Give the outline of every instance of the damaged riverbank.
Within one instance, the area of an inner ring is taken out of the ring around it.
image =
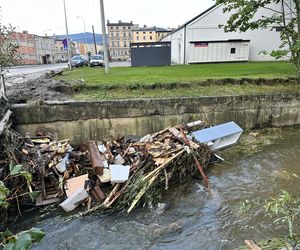
[[[206,172],[210,179],[211,187],[211,192],[209,196],[198,178],[192,179],[186,184],[174,187],[163,193],[160,204],[152,208],[137,209],[135,213],[125,216],[121,214],[112,216],[95,214],[82,218],[71,218],[54,211],[51,207],[39,213],[26,212],[16,225],[15,230],[26,229],[34,225],[45,230],[46,234],[44,240],[33,249],[48,249],[50,245],[58,249],[72,247],[75,243],[78,248],[100,249],[172,249],[176,248],[187,249],[199,249],[199,245],[204,249],[233,249],[244,244],[244,239],[251,239],[255,241],[277,237],[285,234],[287,228],[274,226],[262,208],[252,209],[247,213],[243,214],[239,212],[242,202],[246,200],[261,202],[275,196],[282,189],[288,190],[293,194],[297,195],[299,186],[298,180],[287,175],[286,171],[293,172],[300,175],[299,170],[294,162],[299,162],[299,128],[270,129],[247,132],[242,136],[239,144],[231,148],[241,147],[251,133],[257,134],[251,144],[259,150],[235,154],[229,157],[222,150],[221,155],[227,161],[210,169]]]

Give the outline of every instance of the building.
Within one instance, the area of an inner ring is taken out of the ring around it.
[[[56,55],[56,50],[55,43],[56,45],[55,39],[51,38],[53,37],[43,36],[39,36],[35,35],[34,38],[35,42],[36,54],[37,63],[40,64],[47,64],[54,63],[56,62],[56,58],[55,53]]]
[[[161,28],[157,28],[156,31],[156,40],[157,42],[162,41],[162,39],[169,35],[174,30],[172,29],[167,29]]]
[[[281,29],[274,27],[267,27],[266,29],[254,30],[250,30],[244,33],[238,32],[231,32],[225,33],[223,29],[218,25],[225,25],[227,21],[232,13],[223,13],[223,5],[215,5],[205,11],[181,26],[162,40],[165,41],[171,41],[171,58],[172,64],[208,63],[211,62],[254,61],[266,61],[275,60],[274,58],[261,52],[279,49],[281,43],[280,34]],[[253,19],[259,16],[270,16],[274,13],[266,8],[260,10]],[[269,7],[277,9],[280,6],[275,4]]]
[[[25,31],[21,33],[19,32],[13,32],[10,37],[10,39],[11,43],[18,46],[17,53],[17,63],[22,64],[37,64],[34,35],[30,34],[29,35],[27,31]]]
[[[143,28],[138,28],[133,30],[133,43],[151,43],[155,42],[160,41],[166,36],[171,33],[171,30],[155,27],[148,27],[145,25],[144,24]]]
[[[120,21],[117,23],[110,23],[108,20],[107,25],[108,33],[109,49],[110,57],[114,60],[128,60],[130,57],[130,44],[132,41],[132,33],[134,29],[138,27],[139,26],[132,23],[134,22],[124,22]]]
[[[67,51],[64,46],[63,39],[55,39],[55,62],[64,62],[68,61],[68,55]]]

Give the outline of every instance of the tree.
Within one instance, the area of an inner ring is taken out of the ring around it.
[[[298,76],[300,73],[300,31],[300,6],[300,0],[216,0],[218,4],[225,4],[223,9],[224,13],[228,12],[233,13],[224,27],[225,32],[239,31],[244,32],[248,30],[269,28],[271,29],[280,29],[281,31],[280,35],[282,43],[279,49],[271,52],[270,55],[278,59],[285,57],[290,57],[290,61],[296,66]],[[266,16],[255,16],[260,9],[269,10],[270,15]]]
[[[0,96],[6,96],[5,89],[4,77],[5,69],[15,63],[18,46],[13,44],[11,41],[12,36],[14,33],[14,29],[11,25],[7,27],[0,24],[0,78],[1,76],[0,83]]]

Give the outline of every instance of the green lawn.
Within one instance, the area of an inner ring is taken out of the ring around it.
[[[235,63],[184,65],[176,66],[154,67],[128,67],[110,68],[110,73],[107,75],[104,74],[104,69],[87,67],[81,68],[76,68],[71,71],[65,71],[61,79],[68,81],[83,79],[88,84],[123,85],[138,84],[169,83],[191,83],[206,79],[235,78],[274,78],[279,77],[281,78],[290,76],[293,72],[293,68],[289,63],[283,62],[254,62],[249,63]]]
[[[220,84],[203,82],[208,79],[227,79],[231,78],[235,79],[244,78],[287,78],[293,76],[293,68],[288,62],[251,62],[249,63],[233,63],[188,65],[157,67],[139,67],[135,68],[127,67],[111,68],[108,75],[104,74],[104,69],[87,67],[64,71],[62,76],[56,78],[61,79],[72,83],[80,81],[83,83],[75,84],[78,93],[72,97],[78,99],[113,99],[136,98],[180,97],[190,97],[220,95],[243,94],[278,93],[300,93],[299,84],[282,84],[278,83],[273,85],[259,85],[251,84],[246,82],[242,85],[226,83]]]

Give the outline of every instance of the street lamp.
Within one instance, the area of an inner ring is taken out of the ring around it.
[[[66,41],[67,45],[67,49],[68,61],[68,65],[69,69],[71,69],[70,54],[69,44],[69,40],[68,25],[67,20],[66,7],[65,0],[63,0],[64,6],[65,23],[66,29],[67,43]]]
[[[87,42],[86,27],[84,18],[80,16],[75,17],[81,19],[83,23],[84,31],[85,45],[84,44],[85,51],[85,55],[86,53],[86,47],[88,42]]]
[[[106,31],[105,24],[104,7],[103,0],[99,0],[100,4],[100,12],[102,27],[102,35],[104,54],[105,72],[107,75],[109,72],[109,68],[108,53],[107,44]]]

